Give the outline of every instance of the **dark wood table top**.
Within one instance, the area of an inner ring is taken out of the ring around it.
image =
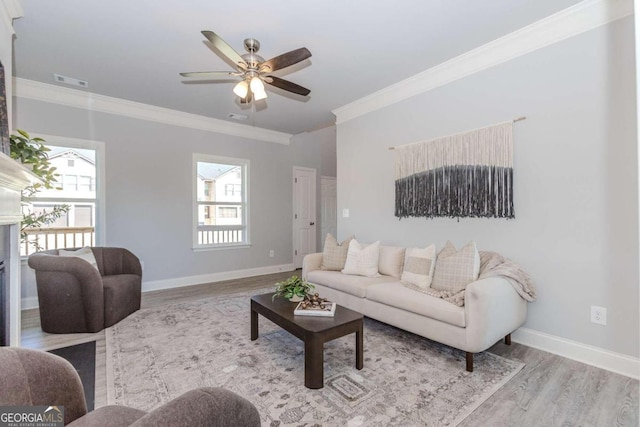
[[[273,292],[266,294],[256,295],[251,297],[252,302],[272,312],[282,319],[296,325],[309,332],[317,333],[329,330],[345,324],[364,319],[362,314],[339,305],[336,306],[336,310],[333,317],[294,315],[293,312],[298,303],[292,302],[282,297],[277,297],[272,301]]]

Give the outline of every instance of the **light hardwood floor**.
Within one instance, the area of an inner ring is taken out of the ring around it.
[[[524,369],[493,395],[459,425],[466,427],[479,426],[629,426],[635,427],[639,425],[639,381],[515,343],[510,346],[500,342],[487,351],[526,364]],[[96,341],[96,382],[95,407],[107,405],[106,390],[106,348],[104,331],[93,334],[46,334],[40,329],[38,310],[25,310],[22,315],[22,343],[24,347],[49,350],[92,340]],[[197,300],[215,296],[270,287],[276,282],[291,276],[291,271],[268,275],[145,293],[142,300],[143,308]]]

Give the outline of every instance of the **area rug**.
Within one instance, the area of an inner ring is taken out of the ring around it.
[[[475,354],[473,374],[465,371],[465,353],[367,318],[364,335],[364,369],[355,369],[355,335],[350,335],[325,344],[324,388],[312,391],[304,386],[304,346],[302,342],[263,317],[259,317],[259,339],[250,341],[250,296],[258,291],[140,310],[106,331],[108,403],[151,410],[193,388],[209,386],[226,388],[250,400],[261,414],[263,426],[393,426],[455,426],[518,372],[524,365],[487,352]]]

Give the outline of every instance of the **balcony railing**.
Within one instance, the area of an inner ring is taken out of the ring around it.
[[[198,245],[210,245],[223,244],[242,243],[243,241],[243,229],[198,229]]]
[[[52,227],[50,228],[34,228],[26,230],[28,243],[23,242],[21,245],[21,256],[28,256],[29,254],[37,251],[37,246],[43,250],[59,249],[81,247],[94,245],[95,237],[95,227]],[[34,245],[30,242],[36,242],[38,245]]]

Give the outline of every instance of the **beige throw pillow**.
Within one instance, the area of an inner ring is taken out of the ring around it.
[[[400,279],[402,272],[405,254],[405,248],[401,247],[387,246],[379,246],[379,257],[378,270],[380,274],[394,277]]]
[[[423,249],[421,248],[411,248],[406,250],[404,263],[404,267],[402,272],[401,281],[406,284],[414,285],[422,289],[427,289],[431,284],[435,265],[436,251],[435,246],[433,244]]]
[[[90,264],[95,268],[98,269],[97,262],[93,253],[90,247],[87,246],[80,249],[74,251],[72,250],[59,250],[58,253],[59,256],[68,257],[76,257],[84,260]]]
[[[344,268],[350,241],[355,237],[350,236],[341,243],[339,244],[336,239],[329,233],[326,237],[324,245],[322,261],[321,266],[321,270],[327,270],[340,271]]]
[[[354,238],[350,243],[344,268],[342,271],[343,274],[358,275],[369,277],[379,277],[380,275],[378,271],[379,249],[379,240],[369,245],[361,244],[356,240]]]
[[[441,290],[456,293],[466,288],[468,284],[478,279],[480,265],[480,259],[476,244],[473,240],[457,252],[455,248],[449,241],[438,255],[433,280],[431,287],[437,290]]]

